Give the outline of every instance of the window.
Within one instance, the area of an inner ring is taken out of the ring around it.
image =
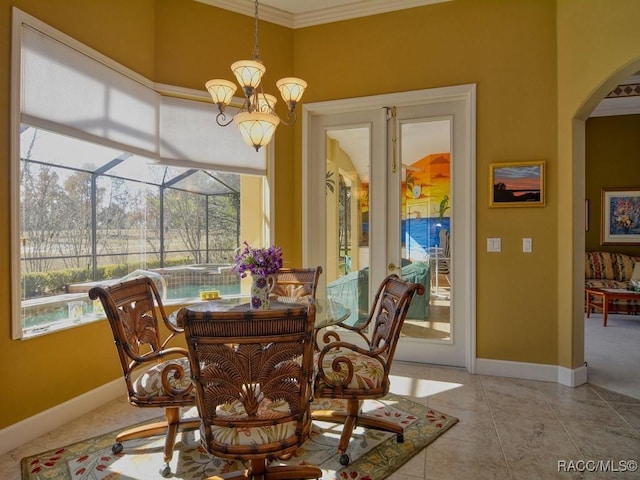
[[[215,110],[210,103],[158,95],[151,82],[19,10],[14,8],[12,82],[12,272],[13,338],[23,338],[101,318],[100,306],[91,303],[86,293],[93,284],[119,280],[142,272],[155,278],[167,300],[196,297],[200,288],[215,288],[231,294],[240,289],[236,275],[230,274],[229,261],[243,240],[266,245],[271,240],[268,225],[271,200],[266,177],[267,150],[257,153],[243,143],[239,135],[230,135],[215,125]],[[248,215],[240,209],[244,190],[255,199],[257,190],[262,190],[261,209]],[[246,230],[260,234],[243,238],[243,224],[251,224]],[[190,98],[207,97],[204,92],[187,92]]]
[[[228,293],[239,292],[238,278],[225,270],[240,242],[240,215],[241,175],[207,170],[163,166],[143,158],[22,124],[20,168],[20,225],[21,327],[27,336],[102,317],[100,305],[95,305],[87,298],[87,291],[95,282],[114,281],[141,270],[158,273],[167,300],[197,296],[199,289],[218,289]],[[198,265],[208,274],[190,275],[180,265]]]

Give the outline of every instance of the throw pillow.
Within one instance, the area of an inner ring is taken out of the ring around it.
[[[631,280],[635,281],[636,282],[640,282],[640,262],[636,262],[635,264],[631,278]]]

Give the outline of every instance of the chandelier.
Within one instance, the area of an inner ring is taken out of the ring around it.
[[[263,92],[261,82],[266,69],[259,57],[258,26],[258,0],[255,0],[254,32],[254,47],[252,60],[240,60],[233,63],[231,69],[243,91],[245,99],[240,110],[232,119],[228,120],[225,114],[225,109],[232,99],[237,87],[233,82],[223,79],[211,79],[205,85],[219,111],[216,117],[217,124],[221,126],[227,126],[233,121],[239,129],[244,141],[257,151],[270,142],[280,121],[286,125],[292,125],[297,119],[295,109],[308,84],[302,79],[291,77],[282,78],[275,83],[287,105],[287,119],[281,119],[275,112],[274,108],[277,101],[274,96]]]

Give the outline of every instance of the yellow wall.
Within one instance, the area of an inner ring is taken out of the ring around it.
[[[469,83],[477,83],[477,357],[577,367],[583,360],[580,322],[574,322],[579,276],[574,268],[575,244],[574,222],[584,203],[574,201],[575,174],[572,118],[586,108],[584,102],[633,72],[629,62],[640,60],[640,3],[635,0],[517,0],[457,0],[445,3],[293,31],[261,22],[261,55],[268,69],[266,81],[271,91],[274,80],[293,73],[306,79],[310,86],[303,101],[311,102]],[[252,49],[251,19],[189,0],[111,0],[105,3],[74,0],[1,0],[0,5],[0,64],[7,73],[10,55],[10,7],[14,5],[157,82],[201,89],[212,76],[230,77],[229,63],[250,56]],[[0,285],[0,305],[4,328],[0,340],[0,362],[19,368],[11,375],[12,390],[21,394],[0,397],[0,429],[119,377],[111,335],[105,321],[26,341],[10,341],[9,282]],[[276,243],[283,247],[287,261],[295,265],[301,258],[301,124],[292,129],[280,127],[276,135]],[[488,167],[493,162],[547,160],[547,206],[543,208],[488,209]],[[4,175],[0,175],[0,231],[9,231],[8,136],[9,75],[0,76],[0,160]],[[9,279],[9,234],[0,235],[0,278]],[[503,253],[486,254],[486,237],[502,237]],[[521,237],[533,237],[534,254],[523,255],[520,251]]]
[[[558,284],[558,364],[569,367],[578,367],[584,362],[584,324],[582,320],[584,270],[576,267],[582,263],[584,248],[584,224],[579,219],[584,213],[584,120],[602,98],[620,82],[640,70],[640,31],[637,27],[640,21],[640,3],[636,0],[557,0],[558,124],[558,177],[562,180],[556,193],[558,203],[557,240],[559,255],[556,273]]]
[[[250,58],[253,50],[253,21],[247,17],[211,7],[192,0],[111,0],[107,2],[68,0],[18,0],[12,1],[0,0],[0,62],[2,72],[8,72],[10,63],[11,6],[15,6],[156,82],[204,90],[204,82],[214,77],[232,78],[230,63],[241,58]],[[6,234],[0,237],[0,278],[6,279],[0,288],[0,304],[3,329],[0,338],[0,363],[19,367],[12,376],[12,390],[21,394],[2,396],[0,400],[0,429],[96,388],[121,376],[112,336],[107,322],[98,322],[24,341],[10,341],[10,237]],[[278,78],[292,74],[292,30],[269,24],[261,24],[261,46],[264,52],[261,56],[268,69],[266,80],[269,90],[276,91],[275,82]],[[9,74],[0,75],[0,163],[3,173],[0,177],[0,231],[8,232],[10,222],[9,203]],[[288,201],[294,182],[290,168],[293,134],[284,126],[277,134],[276,153],[278,173],[276,180],[276,208]],[[300,256],[299,231],[290,236],[286,222],[292,224],[290,209],[281,207],[280,232],[276,231],[276,239],[285,251]],[[220,47],[215,47],[213,42],[221,39]]]
[[[586,197],[589,201],[589,229],[585,234],[585,251],[610,251],[640,256],[640,245],[601,245],[601,189],[606,188],[624,189],[631,187],[640,188],[640,114],[590,118],[586,123]]]
[[[119,365],[108,323],[102,322],[86,325],[62,332],[26,341],[11,341],[10,302],[10,235],[6,233],[0,237],[0,276],[3,280],[0,289],[0,303],[3,332],[0,336],[0,363],[12,371],[12,393],[0,398],[0,429],[109,382],[120,375]],[[152,76],[154,68],[153,47],[155,34],[153,0],[139,1],[115,0],[105,9],[102,2],[50,1],[4,1],[0,2],[0,62],[3,75],[0,75],[0,130],[0,229],[7,233],[10,227],[9,196],[9,82],[11,15],[11,6],[16,6],[146,76]]]
[[[555,2],[534,0],[504,1],[455,0],[446,3],[296,30],[296,70],[310,85],[304,101],[312,102],[470,83],[477,84],[477,318],[477,355],[484,358],[551,364],[557,363],[556,280],[552,274],[558,254],[556,243],[556,219],[557,199],[550,194],[545,208],[488,209],[488,171],[490,163],[546,159],[549,173],[548,184],[553,190],[557,184],[556,147],[556,95]],[[502,237],[503,254],[486,254],[486,237]],[[523,255],[520,245],[524,236],[534,238],[534,254]]]

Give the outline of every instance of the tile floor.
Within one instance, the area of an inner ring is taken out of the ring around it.
[[[564,387],[558,384],[469,374],[461,370],[396,362],[394,366],[393,392],[459,418],[460,422],[390,476],[389,480],[446,479],[536,479],[640,479],[640,471],[622,471],[621,461],[640,461],[640,400],[587,384],[577,388]],[[102,433],[157,415],[157,411],[130,407],[124,398],[103,406],[79,419],[0,456],[1,479],[20,480],[20,461],[22,457]],[[590,461],[602,461],[618,470],[614,472],[591,471],[598,466]]]

